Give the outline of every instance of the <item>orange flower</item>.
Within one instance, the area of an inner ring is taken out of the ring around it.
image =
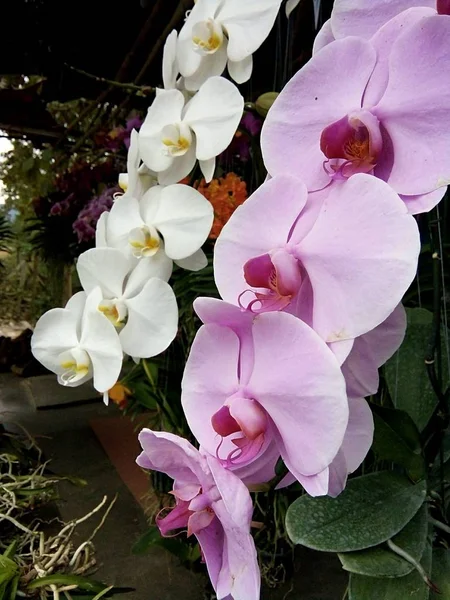
[[[210,235],[210,239],[216,239],[224,226],[238,206],[242,204],[248,197],[246,185],[246,182],[234,173],[230,172],[224,177],[217,179],[213,179],[208,185],[203,178],[198,185],[198,190],[212,203],[214,210],[214,221]]]
[[[127,397],[132,394],[131,390],[130,390],[121,383],[117,382],[108,392],[109,398],[116,404],[117,404],[120,409],[125,409],[127,402]]]

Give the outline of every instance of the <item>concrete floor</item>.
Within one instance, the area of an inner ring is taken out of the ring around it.
[[[77,476],[85,479],[89,485],[81,488],[65,482],[61,483],[59,508],[63,519],[68,520],[82,516],[94,508],[106,494],[110,499],[117,493],[119,497],[107,520],[95,539],[98,560],[100,567],[94,577],[109,584],[136,588],[134,592],[114,597],[123,600],[204,600],[205,579],[203,575],[193,573],[178,564],[176,559],[160,548],[153,548],[144,556],[131,555],[131,549],[134,543],[149,526],[143,511],[117,473],[88,424],[90,419],[111,413],[116,407],[105,408],[100,401],[93,404],[68,404],[37,411],[29,392],[27,397],[21,396],[17,380],[0,375],[0,420],[5,422],[5,410],[14,421],[26,425],[30,432],[39,436],[39,442],[48,458],[52,460],[51,467],[56,473]],[[292,582],[280,589],[262,591],[261,600],[341,600],[346,586],[347,577],[336,557],[299,548],[296,555],[296,571]],[[94,517],[92,522],[83,523],[79,529],[79,536],[89,535],[98,522]]]

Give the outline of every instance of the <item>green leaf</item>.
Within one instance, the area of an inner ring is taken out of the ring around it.
[[[148,551],[150,547],[155,546],[161,547],[172,554],[179,558],[180,562],[186,562],[191,560],[191,546],[186,541],[181,538],[166,538],[162,537],[157,527],[153,527],[139,538],[132,548],[132,554],[143,554]]]
[[[426,472],[426,467],[421,447],[420,434],[412,418],[405,411],[372,405],[375,427],[374,439],[372,449],[380,460],[386,460],[391,461],[405,468],[412,479],[416,481],[424,477]]]
[[[387,545],[383,545],[356,552],[343,553],[339,555],[343,568],[350,572],[367,576],[389,578],[405,576],[414,569],[413,565],[389,549]],[[413,518],[392,540],[397,546],[404,550],[416,560],[420,561],[424,551],[428,530],[428,508],[424,505]]]
[[[433,557],[432,580],[441,593],[439,594],[431,593],[430,598],[434,600],[440,599],[441,600],[450,600],[450,549],[436,548],[433,552]]]
[[[29,583],[26,590],[32,590],[51,585],[61,586],[76,585],[81,590],[93,592],[96,594],[102,591],[107,586],[103,583],[79,576],[59,574],[56,574],[36,579]]]
[[[361,575],[351,574],[349,588],[349,600],[428,600],[430,594],[429,589],[418,572],[415,570],[406,576],[392,579],[367,577]],[[431,544],[427,544],[422,558],[421,563],[427,574],[431,572],[431,561],[432,551]]]
[[[18,565],[12,560],[4,555],[0,555],[0,584],[7,583],[15,577],[18,572]]]
[[[385,376],[391,397],[396,407],[406,411],[412,418],[420,431],[426,426],[437,404],[436,397],[428,378],[425,362],[432,326],[433,316],[431,312],[421,308],[406,309],[407,313],[408,325],[404,342],[398,351],[385,365]],[[443,332],[442,339],[442,354],[446,357],[445,342],[445,336]],[[444,383],[448,382],[449,376],[448,370],[444,365]]]
[[[407,478],[394,473],[385,471],[374,473],[350,480],[344,492],[335,499],[328,497],[312,498],[306,495],[300,497],[289,507],[286,517],[286,526],[289,537],[296,544],[301,544],[313,549],[332,552],[345,552],[359,550],[375,546],[393,537],[409,522],[423,504],[426,494],[426,485],[424,481],[413,486]]]

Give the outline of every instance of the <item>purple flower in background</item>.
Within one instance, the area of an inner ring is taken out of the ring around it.
[[[73,224],[73,230],[77,235],[79,243],[92,241],[95,237],[95,230],[97,222],[103,213],[110,210],[112,206],[114,198],[114,194],[121,190],[115,185],[114,187],[106,188],[99,196],[92,198],[89,202],[80,212],[77,218]]]
[[[251,157],[250,151],[251,145],[251,138],[259,135],[261,131],[263,123],[262,119],[250,112],[245,112],[238,129],[233,138],[230,145],[219,157],[220,162],[226,164],[237,158],[242,162],[248,162]]]

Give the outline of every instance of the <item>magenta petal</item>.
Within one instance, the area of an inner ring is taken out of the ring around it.
[[[268,482],[275,477],[275,468],[279,458],[280,453],[276,444],[273,439],[261,453],[251,462],[246,465],[233,468],[233,471],[246,485],[257,484]]]
[[[320,148],[320,137],[323,130],[352,111],[361,109],[364,91],[376,61],[376,52],[368,42],[355,38],[349,38],[331,43],[316,54],[291,80],[280,94],[269,112],[263,127],[261,140],[263,156],[267,169],[271,175],[290,174],[302,179],[310,191],[321,189],[329,182],[329,176],[323,168],[324,157]]]
[[[397,15],[410,8],[417,6],[434,8],[437,0],[339,0],[335,5],[332,13],[331,22],[331,27],[335,37],[339,39],[349,36],[357,36],[366,39],[370,38],[386,23]]]
[[[244,277],[249,286],[259,288],[265,288],[270,289],[269,281],[274,268],[271,258],[269,254],[265,254],[254,258],[246,262],[244,266]]]
[[[437,10],[438,14],[445,15],[450,15],[450,0],[437,0]]]
[[[349,398],[349,420],[347,429],[342,446],[342,452],[344,453],[347,465],[347,469],[349,473],[353,472],[360,466],[367,454],[373,442],[374,425],[372,413],[368,404],[363,398]]]
[[[219,520],[216,517],[207,528],[199,531],[196,536],[201,548],[206,564],[208,572],[213,588],[216,590],[220,573],[222,569],[223,565],[224,539],[224,530]]]
[[[446,187],[441,187],[436,190],[427,194],[413,196],[403,195],[400,196],[407,208],[409,213],[415,215],[431,211],[443,198],[448,188]]]
[[[173,434],[164,432],[155,432],[148,429],[143,429],[138,436],[139,441],[143,449],[143,453],[137,458],[137,464],[141,467],[166,473],[170,477],[186,484],[198,485],[198,482],[204,480],[203,460],[199,453],[188,441]]]
[[[256,439],[259,435],[264,434],[267,428],[267,417],[265,412],[259,404],[255,400],[241,397],[235,397],[230,401],[229,406],[230,414],[239,424],[242,431],[246,437],[251,440]]]
[[[213,417],[222,407],[225,403],[226,399],[234,394],[238,387],[239,338],[231,329],[213,324],[201,326],[192,345],[189,357],[186,364],[182,384],[182,405],[190,428],[202,447],[206,449],[210,454],[215,455],[220,438],[210,424]]]
[[[328,19],[323,25],[316,36],[314,41],[313,50],[313,54],[315,54],[320,50],[335,40],[333,33],[330,19]]]
[[[296,179],[280,177],[268,180],[241,206],[237,209],[223,229],[216,243],[214,258],[214,272],[216,284],[220,294],[225,301],[236,305],[241,293],[250,287],[244,276],[244,265],[250,260],[268,253],[269,251],[284,247],[288,240],[290,231],[307,200],[307,192],[305,186]]]
[[[420,6],[419,7],[411,8],[402,12],[390,20],[376,32],[370,41],[377,51],[378,59],[364,94],[364,106],[369,108],[375,105],[379,102],[385,91],[389,80],[389,60],[392,47],[400,34],[423,18],[435,14],[435,8]]]
[[[297,293],[300,288],[302,281],[300,266],[297,259],[292,255],[283,250],[279,250],[274,252],[271,258],[276,272],[276,284],[278,292],[282,296],[291,296]]]
[[[229,406],[223,406],[211,417],[211,422],[214,429],[220,436],[225,437],[233,433],[239,432],[241,429],[239,425],[235,419],[231,416]]]
[[[187,524],[188,526],[188,537],[193,534],[198,534],[198,532],[204,529],[209,526],[215,517],[213,510],[204,510],[195,512],[190,516]]]
[[[313,292],[313,327],[325,341],[331,342],[355,338],[373,329],[390,315],[415,277],[420,246],[419,233],[415,219],[407,213],[405,206],[398,196],[388,185],[374,177],[358,173],[344,183],[334,183],[329,189],[320,214],[312,229],[297,247],[297,255],[308,274]]]
[[[329,478],[328,495],[332,497],[336,497],[344,490],[347,480],[348,473],[346,459],[344,453],[341,449],[329,467]]]
[[[194,302],[194,309],[204,324],[215,324],[228,327],[234,331],[239,338],[240,344],[239,377],[240,382],[245,384],[250,376],[253,365],[253,342],[251,333],[251,329],[254,315],[248,311],[243,310],[239,307],[214,298],[199,297]]]
[[[424,194],[446,185],[450,180],[450,138],[447,133],[450,128],[450,86],[442,85],[442,74],[450,70],[450,18],[436,15],[421,20],[402,34],[393,45],[389,65],[389,82],[385,93],[379,104],[373,109],[385,128],[392,144],[394,160],[390,165],[378,164],[375,174],[389,183],[399,194],[410,195]]]
[[[289,470],[295,475],[314,475],[325,469],[334,458],[342,442],[348,419],[348,406],[344,381],[338,364],[333,354],[312,329],[291,315],[284,313],[266,313],[256,318],[253,330],[255,345],[255,364],[248,388],[250,395],[258,400],[271,418],[281,441],[280,452]]]
[[[166,537],[169,533],[179,529],[186,529],[188,525],[188,521],[190,516],[189,506],[189,502],[180,501],[169,513],[165,518],[156,518],[156,523],[162,535]]]
[[[348,396],[361,397],[372,395],[378,391],[378,370],[397,350],[403,341],[406,329],[406,312],[400,303],[390,316],[373,330],[355,339],[352,350],[342,366],[342,371],[346,380]]]

